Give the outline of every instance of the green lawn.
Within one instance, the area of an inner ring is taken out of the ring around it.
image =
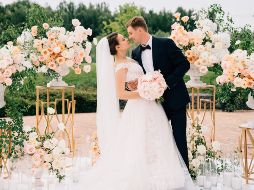
[[[68,75],[64,77],[63,76],[63,80],[70,85],[75,85],[77,91],[78,90],[95,90],[96,88],[96,65],[94,64],[92,64],[92,68],[91,72],[87,73],[83,72],[79,75],[75,74],[74,71],[70,71],[69,75]],[[38,85],[46,85],[46,79],[41,75],[40,75],[37,80],[36,83]]]
[[[90,73],[86,73],[82,72],[80,75],[76,75],[72,70],[69,75],[63,78],[63,80],[67,82],[70,85],[75,85],[78,90],[87,89],[96,89],[96,65],[94,64],[92,64],[92,70]],[[209,84],[213,84],[213,86],[216,82],[215,80],[217,76],[216,76],[214,72],[210,72],[210,70],[207,75],[201,77],[201,80],[206,83]],[[189,80],[189,76],[185,75],[184,79],[186,83]],[[42,84],[42,79],[39,80],[38,83]]]

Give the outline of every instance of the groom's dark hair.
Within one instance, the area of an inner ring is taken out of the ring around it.
[[[135,16],[126,23],[126,28],[128,28],[130,26],[135,29],[138,27],[139,27],[143,28],[147,33],[148,29],[145,19],[141,16]]]

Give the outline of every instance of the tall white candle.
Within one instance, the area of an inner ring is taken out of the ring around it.
[[[242,186],[242,179],[239,177],[233,177],[232,180],[232,188],[235,190],[241,190]]]
[[[211,175],[210,180],[212,184],[212,186],[216,186],[217,184],[217,176],[212,176]]]
[[[201,175],[199,176],[197,176],[196,182],[197,180],[197,185],[201,187],[204,185],[204,180],[205,176]]]
[[[206,189],[210,189],[212,185],[212,183],[206,179],[204,182],[204,188]]]
[[[229,187],[231,187],[232,180],[233,174],[230,172],[225,172],[223,175],[223,182],[224,186]]]

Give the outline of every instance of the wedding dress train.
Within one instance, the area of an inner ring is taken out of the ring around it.
[[[79,187],[74,189],[93,190],[171,190],[176,189],[191,190],[196,189],[185,165],[177,149],[173,135],[171,126],[161,105],[155,102],[142,99],[137,99],[128,101],[116,125],[114,133],[112,134],[108,150],[104,152],[93,167],[87,171],[82,171]],[[132,80],[144,74],[142,68],[134,61],[130,59],[127,63],[118,64],[115,69],[115,72],[122,68],[128,68],[126,81]]]

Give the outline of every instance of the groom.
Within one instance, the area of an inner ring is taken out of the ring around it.
[[[138,62],[142,67],[144,72],[150,72],[156,70],[160,70],[164,77],[169,88],[165,91],[163,95],[164,101],[162,105],[168,118],[171,122],[174,137],[178,148],[187,167],[189,167],[188,154],[186,135],[186,106],[190,101],[189,95],[183,79],[184,75],[190,69],[190,64],[179,48],[175,44],[172,39],[166,38],[159,38],[152,36],[148,33],[148,28],[144,18],[140,16],[136,16],[128,21],[126,25],[129,36],[129,39],[133,40],[136,44],[140,45],[132,51],[132,58]],[[129,89],[135,89],[136,87],[137,81],[128,84]]]

